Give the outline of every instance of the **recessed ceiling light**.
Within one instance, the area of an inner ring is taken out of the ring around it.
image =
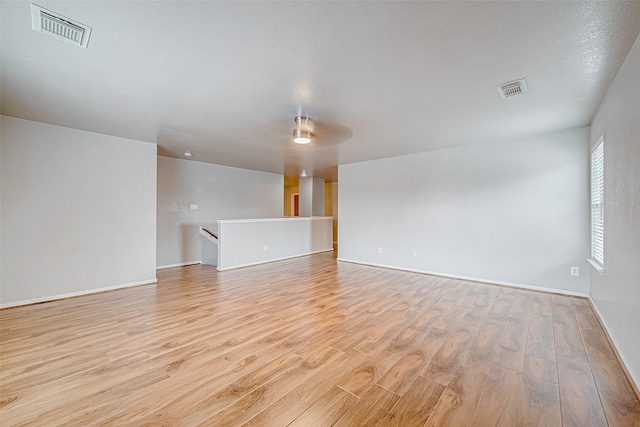
[[[188,150],[187,149],[184,153],[184,156],[187,157],[192,157],[192,153]]]

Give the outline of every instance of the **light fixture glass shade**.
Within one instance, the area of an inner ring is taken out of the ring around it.
[[[303,131],[299,129],[294,129],[293,134],[293,141],[298,144],[306,144],[310,143],[311,139],[311,133],[307,131]]]
[[[295,143],[300,144],[307,144],[311,142],[311,137],[313,136],[311,126],[311,121],[308,117],[302,116],[298,116],[293,119],[296,125],[293,131],[293,139]]]

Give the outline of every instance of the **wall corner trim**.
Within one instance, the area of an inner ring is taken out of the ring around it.
[[[89,295],[112,291],[132,287],[154,284],[158,282],[157,278],[134,282],[111,286],[69,293],[54,295],[45,297],[6,303],[0,304],[0,309],[4,309],[36,304],[43,303]]]

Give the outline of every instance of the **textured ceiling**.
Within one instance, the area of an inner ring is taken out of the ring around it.
[[[511,138],[587,125],[640,31],[640,2],[180,2],[44,1],[37,4],[93,27],[88,49],[77,48],[31,30],[29,1],[1,3],[1,114],[156,143],[161,154],[180,157],[185,149],[192,150],[194,160],[292,175],[302,173],[334,179],[338,164]],[[292,144],[293,117],[304,113],[334,131],[304,147]],[[500,99],[495,85],[525,77],[530,91],[514,98]]]

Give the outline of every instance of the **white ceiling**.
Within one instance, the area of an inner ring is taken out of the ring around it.
[[[186,148],[194,152],[193,160],[292,175],[306,173],[335,180],[336,165],[443,148],[519,137],[590,124],[593,114],[640,31],[640,2],[184,2],[41,1],[36,3],[93,28],[88,49],[77,48],[31,30],[30,2],[2,2],[1,7],[1,114],[159,144],[161,155],[180,157]],[[300,113],[343,130],[345,137],[299,146],[292,143],[293,118]],[[500,99],[495,85],[525,77],[530,91],[514,98]]]

